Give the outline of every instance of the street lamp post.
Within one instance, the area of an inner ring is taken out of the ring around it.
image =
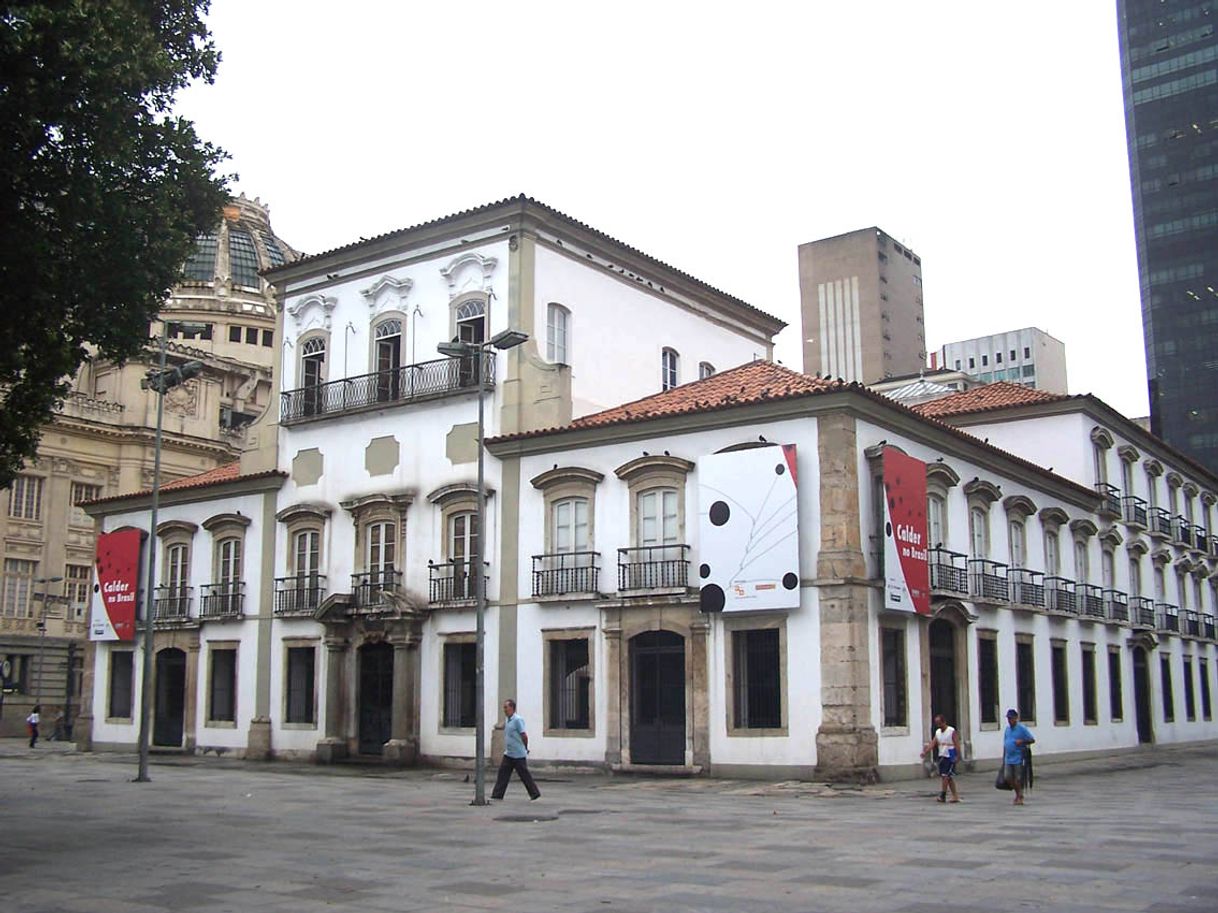
[[[39,632],[39,649],[38,654],[36,696],[35,703],[40,705],[42,701],[44,688],[44,659],[47,613],[47,607],[52,598],[47,590],[47,584],[61,582],[65,579],[61,575],[52,577],[37,578],[32,582],[43,585],[41,599],[42,605],[38,623],[36,627]]]
[[[474,578],[476,619],[475,708],[475,795],[471,805],[486,805],[485,784],[485,674],[484,670],[486,597],[483,570],[483,552],[486,535],[486,505],[484,475],[484,441],[483,360],[489,349],[506,350],[520,345],[529,338],[525,333],[509,329],[500,332],[485,342],[468,342],[456,340],[438,345],[439,353],[452,358],[473,358],[478,386],[477,463],[477,535],[471,561],[471,572]]]
[[[153,637],[153,619],[156,552],[156,531],[158,518],[164,398],[167,391],[199,373],[203,367],[202,362],[192,361],[173,368],[167,368],[167,346],[168,322],[162,319],[161,326],[158,369],[148,371],[140,386],[157,394],[157,416],[154,443],[154,466],[143,626],[142,673],[140,704],[140,725],[138,739],[138,771],[134,782],[149,782],[148,770],[152,697]],[[187,331],[205,328],[202,324],[179,323],[179,327]]]

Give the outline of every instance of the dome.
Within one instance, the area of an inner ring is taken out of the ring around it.
[[[222,217],[214,230],[197,237],[195,248],[184,264],[182,284],[188,286],[201,284],[225,286],[232,289],[264,290],[266,284],[259,275],[260,271],[297,259],[300,253],[274,234],[270,224],[269,209],[258,199],[250,200],[243,194],[223,206]]]

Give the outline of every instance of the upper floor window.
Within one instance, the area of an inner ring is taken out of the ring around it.
[[[301,364],[301,387],[317,386],[324,382],[325,370],[326,342],[324,338],[315,336],[307,339],[302,343],[300,352]]]
[[[216,542],[215,549],[215,577],[214,582],[225,587],[235,587],[242,580],[242,540],[238,537],[227,537]]]
[[[70,522],[75,525],[92,526],[93,520],[79,505],[83,502],[92,500],[101,496],[102,486],[84,483],[73,482],[71,486],[71,501],[72,505],[70,517]]]
[[[1130,595],[1134,597],[1140,597],[1142,594],[1142,583],[1141,558],[1136,554],[1131,554],[1129,558],[1129,579]]]
[[[709,362],[704,361],[699,364],[699,379],[705,379],[713,376],[716,372],[715,367]]]
[[[390,521],[375,521],[367,525],[365,532],[367,545],[365,569],[373,575],[392,575],[396,568],[396,524]]]
[[[42,477],[24,475],[17,475],[10,489],[9,517],[14,519],[41,520],[43,481]]]
[[[166,545],[165,556],[165,566],[162,573],[163,586],[169,590],[171,596],[185,591],[189,584],[189,546],[184,543]]]
[[[1089,575],[1089,560],[1087,542],[1080,540],[1076,540],[1074,544],[1074,564],[1075,578],[1077,582],[1082,583],[1087,582]]]
[[[678,385],[679,354],[674,349],[664,348],[662,352],[662,390],[666,391]]]
[[[1158,508],[1158,497],[1157,478],[1149,473],[1147,475],[1147,499],[1149,507],[1152,509]]]
[[[658,488],[641,492],[638,496],[637,505],[637,546],[645,548],[678,544],[680,540],[678,505],[678,490],[671,488]]]
[[[485,303],[482,299],[467,300],[457,307],[455,316],[456,322],[457,337],[459,341],[478,344],[486,340],[486,310]]]
[[[295,577],[314,577],[320,572],[320,531],[316,529],[303,529],[294,533],[292,539],[292,565],[291,569]]]
[[[587,498],[576,497],[556,501],[552,507],[552,534],[551,545],[553,553],[566,554],[577,552],[586,552],[590,549],[589,532],[589,502]]]
[[[258,287],[258,260],[252,236],[244,229],[229,228],[229,239],[230,270],[233,284],[248,287]]]
[[[1047,576],[1059,576],[1061,571],[1060,546],[1060,538],[1057,529],[1050,529],[1045,532],[1045,572]]]
[[[568,364],[568,342],[570,318],[570,312],[560,304],[550,303],[547,310],[547,359],[553,363],[562,364]]]
[[[1102,578],[1101,583],[1103,589],[1110,590],[1115,589],[1115,559],[1113,551],[1108,548],[1104,548],[1101,553],[1101,574]]]
[[[929,495],[927,502],[927,511],[929,543],[931,547],[941,547],[947,542],[946,531],[946,505],[944,499],[937,495]]]
[[[476,511],[459,511],[450,515],[448,519],[447,558],[462,567],[471,560],[478,547],[478,515]]]
[[[83,618],[88,606],[91,588],[92,567],[87,564],[74,565],[69,563],[65,568],[64,594],[68,601],[73,619],[79,619]]]
[[[30,613],[30,603],[33,585],[33,580],[38,568],[38,562],[33,560],[5,558],[4,563],[2,610],[4,617],[28,617]]]
[[[384,319],[375,325],[373,334],[375,347],[374,356],[374,369],[377,373],[394,371],[401,366],[402,334],[402,321],[397,318]]]
[[[1096,481],[1102,484],[1106,484],[1108,480],[1107,465],[1107,449],[1099,443],[1093,444],[1093,452]]]
[[[1165,602],[1166,597],[1165,592],[1165,574],[1162,565],[1156,565],[1153,572],[1154,594],[1156,602]]]
[[[972,507],[969,514],[970,530],[970,539],[971,557],[976,558],[988,558],[989,546],[988,512],[979,507]]]
[[[1015,568],[1022,568],[1026,566],[1026,542],[1025,525],[1023,519],[1010,519],[1008,526],[1010,561],[1011,566]]]
[[[1128,460],[1122,460],[1122,486],[1125,495],[1133,495],[1135,488],[1134,479],[1133,462]]]

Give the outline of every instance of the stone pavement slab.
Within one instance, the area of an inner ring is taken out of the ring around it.
[[[23,749],[0,743],[0,893],[6,913],[85,913],[389,911],[542,911],[620,913],[651,911],[781,911],[785,913],[1011,911],[1196,913],[1218,909],[1218,791],[1213,746],[1153,753],[1109,764],[1043,765],[1027,806],[1015,809],[984,772],[961,777],[962,804],[937,805],[933,781],[913,781],[860,789],[833,788],[823,784],[659,779],[550,774],[539,778],[544,797],[531,804],[516,783],[503,803],[471,808],[472,787],[461,773],[300,766],[192,759],[154,759],[151,783],[133,784],[134,757]]]

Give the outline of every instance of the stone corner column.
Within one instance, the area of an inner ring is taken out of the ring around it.
[[[418,763],[420,748],[420,714],[419,685],[421,678],[419,647],[422,639],[421,620],[410,619],[389,635],[388,639],[394,651],[390,740],[384,745],[383,758],[387,763],[397,766],[413,766]]]
[[[198,698],[199,694],[200,671],[199,666],[201,644],[199,632],[195,630],[189,634],[186,644],[186,668],[185,672],[186,686],[184,713],[184,733],[183,748],[186,754],[194,754],[197,747],[199,721],[201,717]]]
[[[318,763],[331,763],[346,758],[349,753],[349,746],[343,731],[344,716],[343,711],[345,691],[345,670],[350,642],[345,633],[327,632],[323,638],[326,652],[326,686],[324,706],[324,736],[317,742],[315,756]]]
[[[710,726],[709,679],[709,638],[711,626],[709,618],[697,612],[690,624],[690,659],[691,707],[692,765],[701,767],[706,774],[710,772]]]
[[[95,665],[97,661],[97,645],[91,640],[85,640],[82,661],[82,679],[77,716],[71,721],[73,740],[77,751],[90,753],[93,749],[93,707],[95,683]]]
[[[872,782],[878,781],[878,734],[871,718],[869,645],[870,625],[870,590],[862,544],[857,432],[854,417],[839,411],[818,417],[818,454],[820,465],[821,550],[817,557],[816,580],[820,622],[820,644],[822,721],[816,735],[817,757],[816,776],[833,781]]]
[[[247,733],[247,745],[244,756],[245,760],[269,760],[271,756],[271,736],[272,728],[270,718],[255,716],[251,720]]]
[[[605,727],[606,737],[605,762],[611,767],[622,764],[622,720],[620,671],[622,659],[622,634],[620,609],[606,614],[602,621],[602,633],[604,640],[604,653],[605,667],[602,678],[605,683],[606,713]]]

